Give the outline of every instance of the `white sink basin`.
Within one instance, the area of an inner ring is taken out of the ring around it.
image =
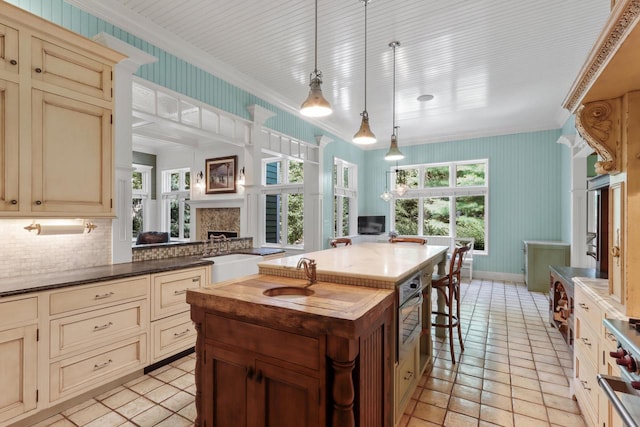
[[[263,256],[242,254],[228,254],[230,255],[225,255],[203,258],[206,260],[210,260],[214,262],[214,264],[211,268],[212,274],[211,283],[216,283],[258,273],[258,268],[257,264],[263,260]]]

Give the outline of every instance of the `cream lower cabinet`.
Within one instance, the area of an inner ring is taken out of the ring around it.
[[[0,392],[0,426],[5,421],[32,411],[37,408],[37,399],[38,327],[38,297],[22,297],[0,303],[0,377],[2,384],[2,392]]]
[[[97,284],[68,288],[46,294],[49,322],[48,389],[50,403],[75,396],[144,368],[148,362],[149,307],[150,280],[149,274],[121,280],[116,280]]]
[[[151,363],[155,363],[169,356],[194,346],[197,334],[190,318],[190,306],[186,302],[186,290],[192,288],[196,288],[207,285],[211,267],[199,267],[165,273],[153,274],[151,280],[152,284],[151,293]]]
[[[609,351],[615,351],[617,345],[615,340],[606,330],[603,325],[603,318],[620,317],[619,311],[595,295],[606,294],[608,290],[608,285],[606,281],[599,287],[594,287],[596,293],[592,292],[578,280],[574,280],[575,286],[574,307],[575,323],[574,359],[574,369],[573,390],[588,426],[597,427],[622,427],[622,422],[598,384],[597,377],[598,373],[619,376],[620,372],[613,358],[609,357]]]

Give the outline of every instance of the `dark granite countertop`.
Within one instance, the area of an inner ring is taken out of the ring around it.
[[[0,298],[15,295],[32,292],[111,280],[146,274],[156,273],[192,267],[212,265],[211,261],[204,260],[199,256],[189,256],[187,257],[177,257],[157,260],[107,265],[53,273],[37,274],[5,278],[0,278]]]
[[[597,271],[593,268],[579,268],[567,266],[558,266],[550,265],[548,269],[560,276],[567,281],[572,282],[573,277],[600,278],[605,279],[608,277],[606,272]]]
[[[232,251],[232,253],[246,254],[255,255],[266,256],[279,253],[284,253],[285,251],[280,248],[248,248],[246,249],[240,249]]]

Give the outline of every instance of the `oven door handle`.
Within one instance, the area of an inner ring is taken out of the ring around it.
[[[631,385],[619,378],[600,374],[597,377],[599,384],[614,407],[622,419],[626,426],[633,427],[638,427],[638,423],[630,413],[616,394],[616,391],[628,394],[637,395],[630,389]]]
[[[418,292],[415,296],[412,297],[407,300],[400,306],[400,310],[405,310],[422,304],[423,300],[422,292]],[[416,299],[416,302],[412,303],[408,302],[414,299]]]

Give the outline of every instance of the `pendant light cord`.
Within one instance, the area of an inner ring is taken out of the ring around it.
[[[369,0],[363,0],[365,9],[365,24],[364,29],[365,27],[364,54],[364,112],[367,113],[367,7]]]
[[[395,135],[396,131],[396,74],[396,52],[397,42],[392,42],[393,52],[393,103],[392,107],[393,125],[393,130],[392,134]]]
[[[314,73],[317,77],[318,73],[317,68],[318,45],[317,41],[318,37],[318,0],[316,0],[315,3],[315,28],[314,32],[315,36],[314,41],[314,52],[315,50],[314,59]]]

